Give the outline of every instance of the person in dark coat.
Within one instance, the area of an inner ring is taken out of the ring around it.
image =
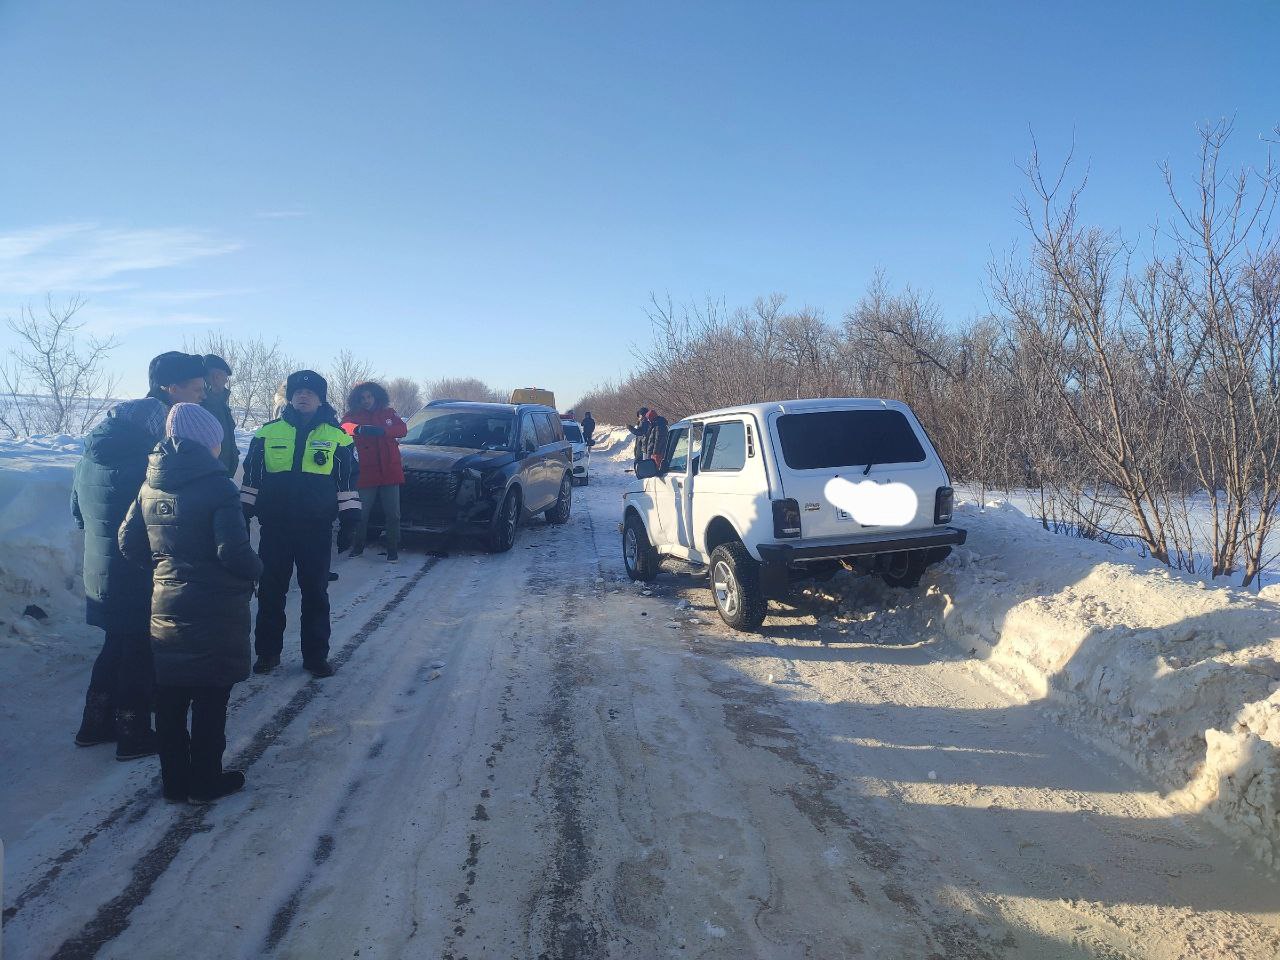
[[[217,355],[209,354],[203,357],[205,371],[206,395],[201,405],[219,420],[224,430],[219,458],[230,477],[234,477],[240,460],[240,455],[236,440],[236,422],[229,405],[230,390],[227,385],[232,373],[229,363]]]
[[[246,523],[256,515],[261,527],[259,550],[264,566],[255,625],[255,673],[266,674],[279,667],[286,621],[286,599],[295,566],[301,598],[301,643],[304,668],[317,678],[331,677],[335,671],[328,658],[331,629],[328,590],[334,519],[338,520],[337,546],[340,553],[350,548],[361,513],[357,462],[353,452],[354,440],[339,427],[334,409],[327,403],[327,381],[313,370],[300,370],[289,375],[286,388],[288,403],[281,418],[267,423],[256,432],[245,458],[240,495]]]
[[[168,414],[165,440],[151,453],[145,481],[120,530],[119,547],[126,559],[155,568],[150,625],[156,677],[156,723],[164,797],[171,802],[210,802],[244,787],[243,773],[222,770],[227,705],[232,686],[250,676],[250,601],[263,566],[250,543],[237,489],[217,457],[224,430],[216,417],[195,403],[178,403]]]
[[[585,443],[589,446],[594,445],[594,437],[595,421],[590,411],[586,411],[581,422],[581,426]]]
[[[77,525],[84,531],[83,575],[87,623],[105,631],[104,643],[92,670],[81,724],[74,741],[82,747],[115,741],[117,758],[124,761],[155,753],[155,741],[150,722],[152,671],[149,629],[150,615],[151,571],[128,562],[120,554],[117,541],[118,530],[144,481],[149,453],[163,436],[166,406],[151,397],[118,403],[85,439],[85,452],[74,473],[71,509]]]
[[[635,425],[628,426],[628,430],[636,437],[633,452],[633,463],[638,463],[647,457],[646,448],[648,433],[651,425],[647,417],[649,411],[647,407],[641,407],[637,412]]]
[[[645,458],[653,460],[659,469],[662,468],[666,453],[668,430],[668,421],[654,410],[649,410],[646,415],[646,419],[649,424],[649,428],[645,438]]]
[[[387,549],[387,562],[397,562],[400,536],[400,492],[405,480],[398,440],[407,435],[407,425],[390,404],[387,392],[378,382],[366,381],[355,386],[351,392],[341,426],[354,440],[359,467],[358,487],[361,504],[361,513],[350,552],[350,557],[358,557],[363,553],[366,543],[368,518],[375,504],[381,503]]]

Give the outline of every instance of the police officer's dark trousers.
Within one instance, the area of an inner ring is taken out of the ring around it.
[[[258,587],[259,599],[255,628],[255,651],[258,656],[281,656],[286,623],[286,599],[295,566],[301,597],[301,649],[304,662],[321,661],[328,658],[330,634],[330,610],[328,592],[332,531],[332,525],[312,519],[306,522],[261,524],[259,554],[263,564],[263,573]]]

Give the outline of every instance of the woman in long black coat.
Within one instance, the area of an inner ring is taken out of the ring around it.
[[[150,626],[156,677],[156,722],[165,799],[176,801],[208,802],[242,787],[243,774],[222,771],[227,703],[232,685],[250,676],[250,600],[263,566],[251,545],[241,509],[238,489],[217,458],[222,429],[216,418],[195,404],[177,404],[170,413],[166,429],[169,435],[151,455],[146,480],[119,533],[121,552],[130,560],[155,566]],[[187,729],[188,709],[191,713],[190,736]]]

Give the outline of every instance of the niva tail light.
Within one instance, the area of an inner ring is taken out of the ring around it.
[[[936,492],[934,516],[934,523],[939,525],[951,522],[953,516],[954,498],[954,490],[950,487],[939,487]]]
[[[801,536],[801,529],[800,508],[797,500],[793,499],[772,500],[774,535],[776,539],[797,538]]]

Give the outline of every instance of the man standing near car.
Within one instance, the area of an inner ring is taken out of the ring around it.
[[[590,447],[594,444],[594,437],[595,421],[590,411],[586,411],[581,422],[581,426],[585,443]]]
[[[304,668],[319,679],[334,674],[328,657],[331,628],[328,590],[333,520],[339,519],[338,551],[349,549],[360,515],[356,462],[351,438],[339,427],[334,410],[327,402],[327,381],[313,370],[299,370],[288,377],[285,391],[287,404],[281,417],[257,430],[245,459],[241,495],[246,521],[256,515],[261,526],[259,552],[263,565],[255,630],[256,674],[268,673],[280,664],[286,620],[286,598],[295,565],[301,597],[301,645]]]
[[[390,404],[387,392],[379,383],[368,381],[356,385],[351,392],[341,426],[354,440],[360,468],[358,484],[362,510],[350,553],[351,558],[361,556],[365,547],[369,517],[375,504],[381,503],[387,548],[386,558],[388,562],[397,562],[400,533],[400,489],[405,480],[398,440],[407,435],[407,425]]]
[[[645,437],[645,458],[653,460],[659,469],[663,467],[666,451],[668,428],[668,421],[655,410],[649,410],[646,415],[646,419],[649,425],[648,431]]]
[[[218,355],[209,354],[204,356],[205,376],[207,387],[206,396],[202,406],[218,419],[223,428],[223,437],[219,457],[229,477],[234,477],[240,458],[235,433],[235,420],[230,409],[228,383],[232,373],[228,363]]]
[[[633,451],[633,465],[637,464],[648,456],[646,449],[648,433],[650,428],[650,423],[647,417],[649,411],[647,407],[640,407],[636,415],[636,424],[626,427],[636,438]]]

